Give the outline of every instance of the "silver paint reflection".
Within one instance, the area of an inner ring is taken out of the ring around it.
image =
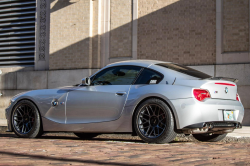
[[[6,117],[8,121],[8,126],[10,131],[12,130],[11,123],[11,113],[14,106],[18,101],[25,99],[31,100],[35,104],[39,110],[42,118],[43,131],[68,131],[105,133],[120,132],[132,132],[132,127],[133,113],[140,102],[148,98],[156,97],[166,102],[172,111],[175,119],[176,129],[182,129],[187,126],[199,123],[215,121],[223,121],[222,111],[225,109],[235,111],[236,122],[242,122],[244,114],[244,109],[242,103],[236,100],[237,85],[228,87],[228,93],[225,93],[225,86],[219,85],[215,85],[216,80],[203,80],[156,65],[159,63],[167,63],[160,61],[138,60],[114,63],[104,67],[101,71],[106,68],[113,66],[129,65],[138,66],[155,70],[163,74],[164,78],[159,84],[139,85],[109,85],[87,86],[80,86],[76,87],[72,86],[53,89],[36,90],[23,93],[12,98],[12,104],[6,110]],[[212,97],[201,102],[195,99],[193,93],[193,89],[207,89]],[[53,107],[51,103],[56,98],[59,104]],[[236,84],[233,82],[218,80],[222,83]],[[81,82],[81,77],[78,81]]]

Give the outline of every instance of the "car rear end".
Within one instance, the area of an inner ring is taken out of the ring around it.
[[[178,87],[185,87],[190,89],[188,93],[190,93],[188,98],[176,98],[170,100],[174,106],[177,113],[178,124],[178,129],[181,129],[183,133],[190,134],[200,134],[205,133],[222,134],[230,132],[234,130],[242,127],[242,122],[244,114],[244,108],[240,100],[240,96],[238,95],[237,90],[236,79],[227,78],[219,77],[212,77],[198,71],[183,66],[177,65],[178,69],[173,69],[173,65],[166,64],[165,66],[161,65],[163,67],[168,68],[177,72],[175,80],[173,84],[178,91]],[[176,92],[181,94],[182,92]]]

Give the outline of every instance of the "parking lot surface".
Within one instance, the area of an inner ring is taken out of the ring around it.
[[[107,136],[103,135],[91,140],[81,140],[71,134],[48,134],[38,139],[26,139],[16,138],[14,134],[9,134],[5,133],[0,135],[0,165],[118,165],[130,166],[135,165],[215,165],[250,165],[250,143],[233,142],[233,143],[220,142],[214,143],[208,143],[185,141],[179,141],[177,138],[173,143],[165,144],[151,144],[143,143],[138,137],[122,136]]]

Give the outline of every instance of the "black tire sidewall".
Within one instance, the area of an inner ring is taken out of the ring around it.
[[[135,112],[134,121],[134,128],[138,136],[144,141],[148,143],[165,143],[170,142],[175,138],[176,134],[174,131],[174,119],[172,113],[170,109],[167,105],[166,103],[159,99],[153,98],[151,98],[141,103],[138,107]],[[138,120],[139,114],[141,110],[145,105],[150,105],[148,104],[152,104],[160,106],[162,108],[166,115],[166,127],[162,134],[159,137],[155,138],[149,138],[145,136],[141,132],[138,126]]]
[[[23,100],[21,101],[20,101],[15,105],[13,111],[12,109],[11,120],[11,124],[14,132],[18,137],[27,138],[35,138],[41,135],[42,131],[41,133],[41,121],[39,112],[37,108],[31,101],[27,100]],[[33,109],[35,113],[35,120],[34,124],[32,128],[28,133],[24,134],[21,133],[17,131],[15,127],[14,128],[13,119],[13,115],[14,111],[20,106],[25,104],[26,105],[27,105]]]

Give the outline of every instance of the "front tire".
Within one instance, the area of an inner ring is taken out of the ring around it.
[[[155,143],[159,144],[171,142],[176,136],[177,135],[174,130],[174,118],[170,109],[167,105],[166,103],[161,100],[154,98],[152,98],[147,100],[140,104],[138,108],[136,109],[134,119],[134,128],[138,136],[144,141],[148,143]]]
[[[223,134],[211,134],[213,135],[205,134],[193,134],[193,137],[199,141],[204,142],[217,142],[225,138],[227,134],[227,133]]]
[[[42,135],[42,128],[40,116],[39,112],[37,108],[31,101],[27,100],[23,100],[19,102],[18,102],[14,108],[12,112],[12,116],[11,118],[13,130],[18,137],[27,138],[34,138],[38,137]]]

